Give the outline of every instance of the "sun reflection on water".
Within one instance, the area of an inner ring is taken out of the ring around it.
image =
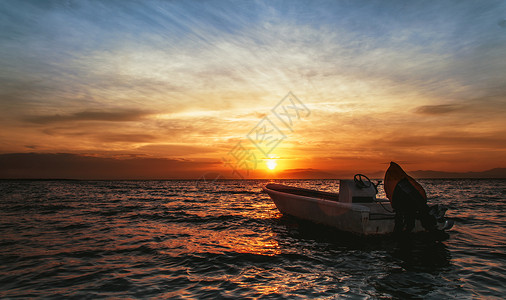
[[[433,243],[418,238],[402,244],[389,239],[384,243],[377,240],[366,241],[337,234],[332,230],[306,225],[281,215],[267,195],[261,193],[260,185],[269,181],[221,181],[213,186],[199,185],[186,181],[156,182],[37,182],[31,187],[14,182],[3,183],[7,195],[26,188],[35,196],[25,198],[22,204],[17,197],[2,197],[0,210],[3,242],[0,252],[6,258],[0,267],[7,275],[0,279],[21,282],[29,289],[39,291],[43,296],[60,295],[71,298],[83,298],[91,292],[101,297],[121,297],[126,296],[168,298],[182,297],[193,298],[331,298],[336,296],[386,298],[404,295],[408,298],[498,298],[502,295],[505,270],[502,250],[504,243],[504,181],[491,182],[499,187],[487,187],[484,181],[424,181],[428,191],[443,191],[436,201],[453,204],[451,211],[457,222],[448,241]],[[338,187],[338,181],[278,181],[273,182],[332,191]],[[0,298],[30,298],[25,290],[16,289],[7,293],[0,289]],[[452,187],[460,182],[473,190],[473,197]],[[43,193],[53,186],[59,189],[50,190],[51,198]],[[43,291],[39,287],[55,287]]]

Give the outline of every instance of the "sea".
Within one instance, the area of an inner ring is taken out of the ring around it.
[[[446,239],[436,239],[423,235],[363,238],[281,215],[261,186],[271,182],[327,191],[338,191],[339,180],[202,180],[132,181],[0,180],[0,298],[95,299],[107,298],[120,299],[409,299],[504,299],[506,292],[506,180],[492,179],[419,180],[429,194],[429,204],[446,204],[449,208],[447,215],[456,222]]]

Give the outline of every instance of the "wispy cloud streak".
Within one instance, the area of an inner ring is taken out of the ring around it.
[[[145,111],[133,110],[122,110],[120,111],[84,111],[66,115],[62,115],[58,114],[54,115],[33,116],[25,118],[29,122],[40,124],[44,124],[65,122],[86,121],[95,121],[118,122],[138,121],[143,119],[153,113],[150,113]]]

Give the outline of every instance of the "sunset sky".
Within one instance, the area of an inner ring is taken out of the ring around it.
[[[338,178],[355,173],[374,174],[387,169],[389,161],[396,161],[407,170],[435,170],[453,172],[481,171],[506,166],[506,1],[0,1],[0,178],[198,178],[208,172],[217,172],[232,178],[231,155],[238,144],[258,163],[249,170],[241,169],[239,161],[234,162],[244,178],[329,177]],[[263,153],[249,138],[260,123],[269,120],[286,136],[269,153]],[[289,129],[272,111],[289,92],[302,110]]]

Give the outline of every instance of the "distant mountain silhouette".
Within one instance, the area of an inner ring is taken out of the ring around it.
[[[495,168],[490,170],[479,172],[451,172],[428,170],[407,171],[408,174],[416,178],[506,178],[506,168]],[[306,169],[289,169],[279,173],[277,178],[308,179],[338,179],[353,178],[354,172],[352,171],[340,171],[334,170],[330,172],[317,169],[308,168]],[[384,177],[385,171],[377,171],[375,172],[370,172],[365,175],[372,179],[381,179]]]
[[[122,179],[191,179],[198,178],[203,174],[207,167],[212,166],[220,162],[196,162],[174,159],[139,157],[116,158],[110,157],[98,157],[66,153],[10,153],[8,154],[0,154],[0,179]]]
[[[222,164],[218,161],[191,161],[175,159],[128,156],[129,157],[99,157],[66,153],[9,153],[0,155],[0,179],[49,179],[53,178],[64,179],[197,179],[208,173],[208,170]],[[325,170],[310,168],[280,170],[274,177],[284,179],[340,179],[353,178],[353,175],[361,172],[354,170]],[[410,175],[417,178],[506,178],[506,168],[497,168],[480,172],[448,172],[428,170],[406,171]],[[365,173],[370,179],[383,179],[386,170]]]
[[[420,170],[411,172],[407,172],[411,175],[417,178],[506,178],[506,168],[495,168],[490,170],[479,172],[450,172],[427,170]]]

